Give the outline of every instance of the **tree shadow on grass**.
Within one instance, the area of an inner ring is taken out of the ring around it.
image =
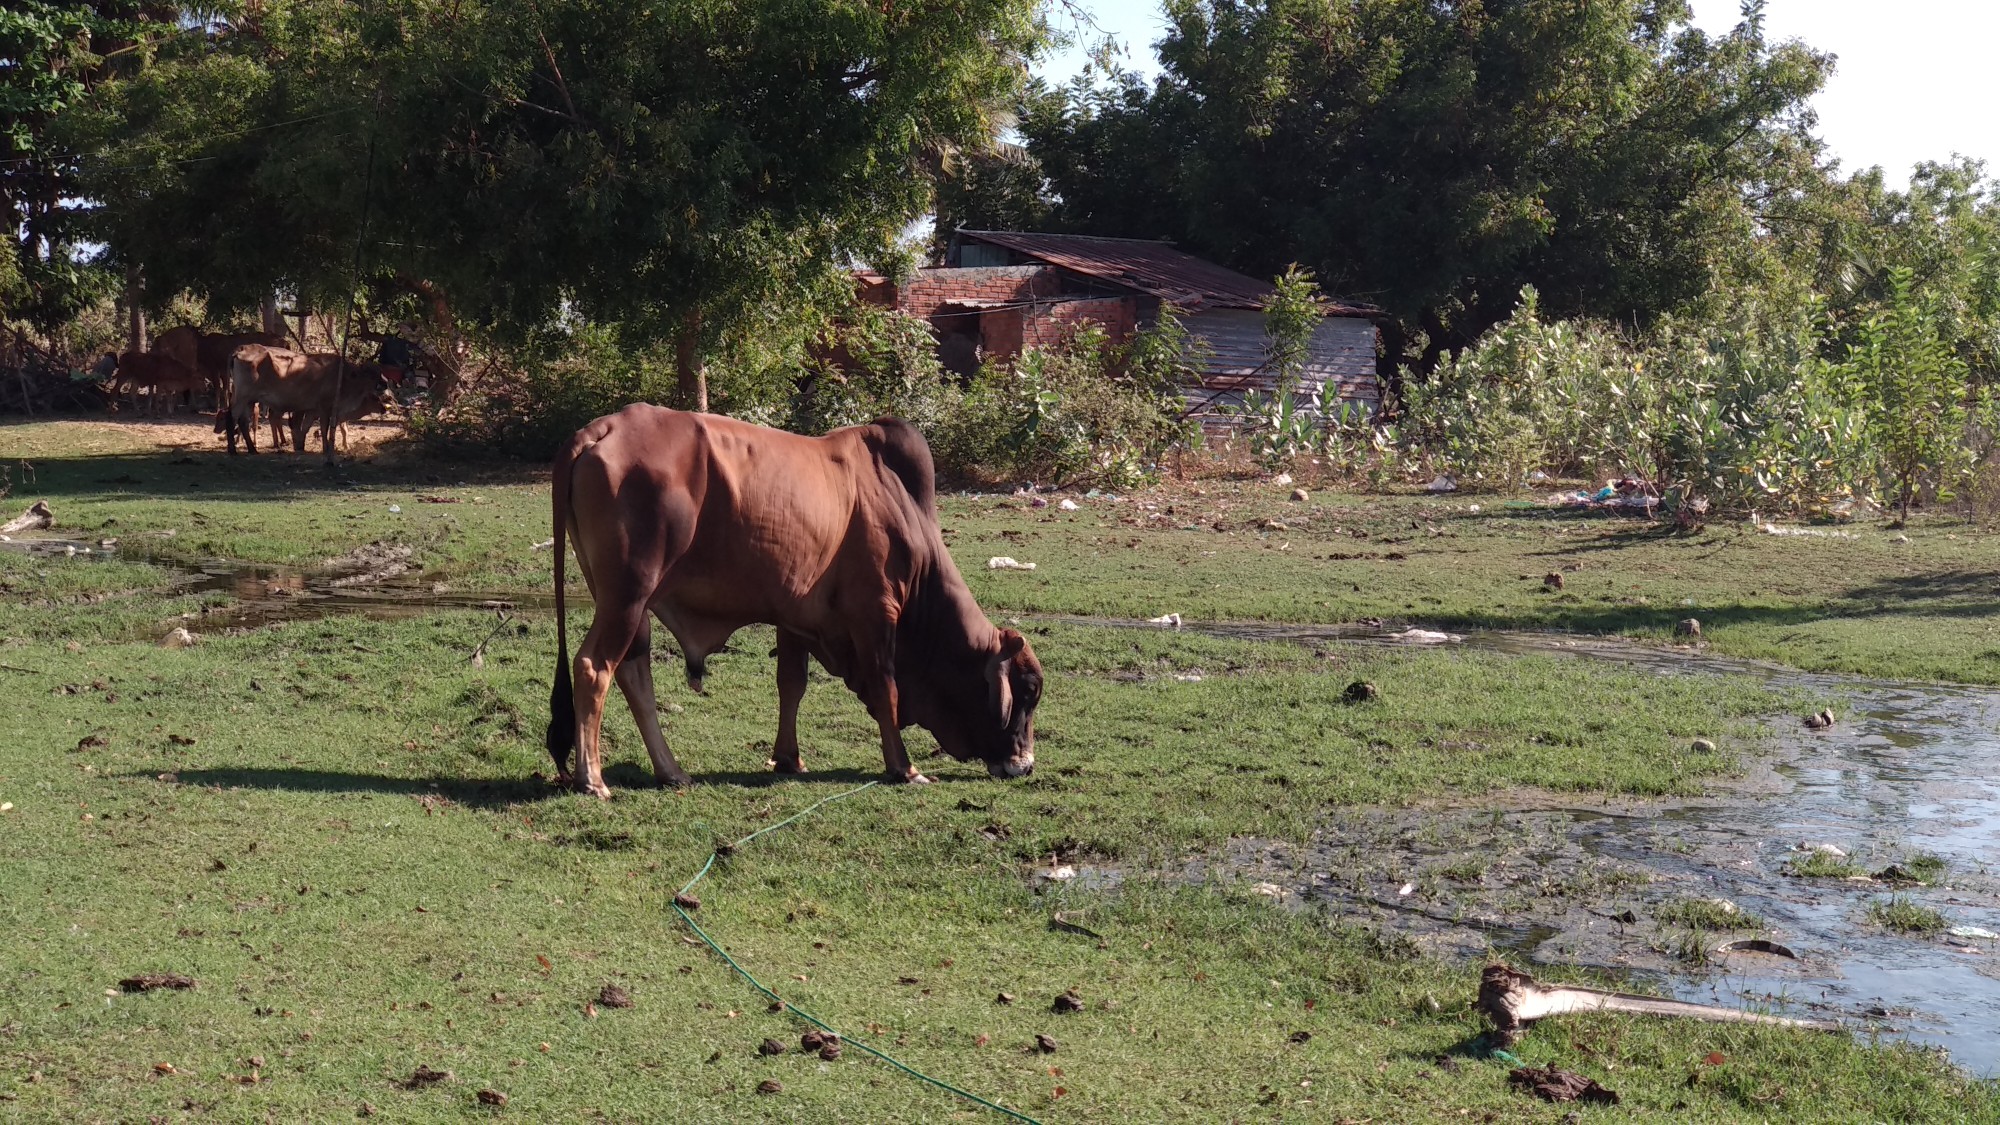
[[[399,777],[385,774],[288,768],[244,767],[218,767],[177,771],[180,785],[333,794],[368,793],[408,797],[438,796],[467,807],[496,809],[575,796],[573,791],[542,778]],[[849,769],[836,769],[799,775],[781,775],[766,771],[714,771],[693,774],[697,784],[765,789],[783,784],[855,785],[882,777],[880,773]],[[605,782],[616,792],[661,788],[648,769],[632,763],[616,763],[605,770]],[[125,777],[151,780],[157,775],[150,773],[129,773]]]
[[[332,469],[323,464],[315,445],[305,454],[267,452],[261,445],[257,456],[231,455],[219,450],[164,449],[156,453],[129,453],[31,458],[20,464],[10,457],[15,494],[57,501],[70,497],[102,501],[171,499],[239,501],[295,499],[304,496],[380,489],[401,490],[465,483],[487,485],[531,483],[547,475],[542,466],[484,459],[461,462],[414,456],[392,459],[350,460],[344,456]]]

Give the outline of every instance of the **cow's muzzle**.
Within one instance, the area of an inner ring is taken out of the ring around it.
[[[1005,762],[988,762],[989,774],[996,779],[1007,779],[1025,777],[1031,774],[1034,768],[1034,758],[1031,753]]]

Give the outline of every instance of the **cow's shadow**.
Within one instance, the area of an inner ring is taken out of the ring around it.
[[[575,797],[572,791],[538,775],[524,778],[403,777],[371,773],[291,768],[243,767],[216,767],[180,770],[175,776],[182,785],[331,794],[365,793],[413,797],[436,796],[467,807],[496,808]],[[693,774],[696,784],[763,789],[782,784],[832,784],[855,785],[882,777],[881,773],[847,768],[811,772],[801,775],[782,775],[771,772],[720,770]],[[633,763],[617,763],[605,769],[605,780],[614,792],[660,789],[649,769]],[[142,780],[156,780],[154,773],[133,773],[125,776]]]

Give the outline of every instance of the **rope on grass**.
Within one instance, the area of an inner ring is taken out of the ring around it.
[[[672,908],[694,933],[733,970],[757,991],[782,1006],[783,1010],[837,1037],[840,1041],[883,1061],[912,1077],[959,1097],[1018,1121],[1041,1125],[1036,1119],[979,1096],[914,1068],[864,1042],[851,1039],[817,1017],[798,1008],[761,982],[730,955],[723,946],[699,926],[687,910],[675,901]],[[793,815],[732,842],[719,845],[713,850],[699,872],[682,887],[677,897],[686,895],[708,875],[718,858],[731,854],[756,838],[802,819],[824,806],[876,786],[880,782],[871,781],[825,798]]]

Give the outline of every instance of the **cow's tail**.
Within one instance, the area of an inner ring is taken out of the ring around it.
[[[554,602],[557,621],[558,653],[550,700],[551,717],[546,735],[546,745],[560,778],[568,775],[571,753],[575,746],[576,720],[571,670],[567,642],[565,599],[565,563],[572,469],[578,446],[573,442],[560,452],[553,466],[552,493],[554,572]]]

